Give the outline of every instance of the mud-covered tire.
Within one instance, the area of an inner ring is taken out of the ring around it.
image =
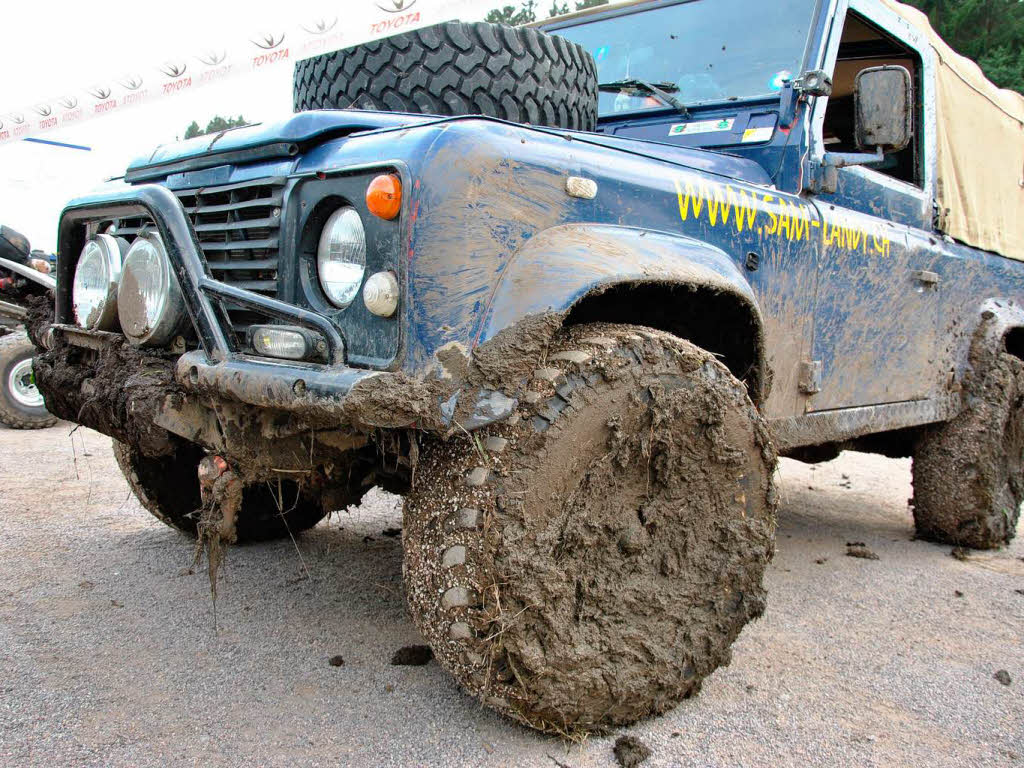
[[[144,456],[135,449],[113,439],[114,456],[129,486],[141,505],[155,517],[169,526],[195,536],[202,503],[197,471],[198,465],[204,454],[198,446],[183,445],[175,456],[155,458]],[[315,525],[326,515],[316,497],[297,491],[295,483],[284,482],[281,494],[284,504],[278,505],[277,489],[264,484],[249,485],[244,488],[242,505],[236,523],[237,542],[246,542],[271,540],[294,535]]]
[[[777,496],[772,477],[776,459],[765,424],[742,385],[711,354],[667,334],[643,328],[601,324],[575,327],[561,334],[548,352],[545,363],[515,395],[521,404],[510,420],[466,436],[425,444],[404,512],[405,579],[410,612],[442,665],[488,706],[540,730],[569,733],[627,723],[665,710],[698,691],[704,678],[730,660],[730,646],[744,626],[764,611],[763,573],[773,554]]]
[[[1014,537],[1024,494],[1024,361],[1005,352],[988,355],[974,355],[972,372],[965,382],[964,409],[952,420],[926,430],[915,447],[913,459],[913,511],[917,536],[928,540],[978,549],[989,549],[1001,546]]]
[[[361,109],[454,116],[478,114],[521,123],[584,131],[595,130],[597,117],[597,72],[593,57],[579,45],[534,29],[484,23],[449,22],[297,61],[292,85],[295,111],[319,109]]]
[[[0,337],[0,423],[15,429],[38,429],[54,426],[58,419],[48,412],[41,396],[31,381],[32,371],[32,358],[38,352],[23,330]]]

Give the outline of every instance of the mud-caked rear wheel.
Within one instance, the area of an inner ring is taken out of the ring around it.
[[[114,439],[113,448],[115,458],[132,491],[143,507],[165,524],[195,536],[203,505],[197,467],[205,454],[199,446],[184,443],[175,455],[153,458],[144,455],[137,450]],[[317,524],[326,514],[316,496],[288,481],[280,484],[255,483],[245,486],[235,528],[238,542],[271,540],[296,534]]]
[[[924,539],[966,547],[988,549],[1003,545],[1015,535],[1021,503],[1024,498],[1024,361],[1006,352],[982,354],[976,349],[972,357],[973,370],[965,381],[964,409],[953,420],[927,429],[916,445],[913,460],[913,509],[917,535]]]
[[[746,623],[764,611],[763,572],[774,551],[776,494],[772,478],[775,460],[765,425],[740,383],[712,355],[664,333],[629,326],[587,325],[566,330],[549,350],[545,362],[516,394],[522,405],[509,421],[472,435],[425,445],[404,513],[405,574],[410,610],[441,664],[484,703],[535,728],[566,733],[631,722],[666,709],[698,691],[704,678],[730,659],[730,646]]]

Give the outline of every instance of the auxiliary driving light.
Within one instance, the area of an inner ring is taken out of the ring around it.
[[[154,232],[143,232],[138,235],[132,243],[125,258],[117,294],[117,309],[122,331],[133,345],[163,346],[183,330],[187,317],[182,293],[159,235]]]
[[[366,281],[363,291],[364,304],[371,313],[383,317],[391,317],[397,309],[399,297],[399,287],[397,279],[394,273],[389,271],[383,271],[371,275]]]
[[[317,261],[320,284],[331,303],[342,309],[348,307],[355,299],[362,283],[366,262],[366,241],[364,228],[358,212],[349,205],[335,211],[328,219],[321,234],[317,251]]]
[[[117,323],[117,292],[122,270],[122,257],[128,241],[105,234],[96,234],[89,237],[84,246],[78,261],[72,287],[73,310],[77,324],[83,328],[91,330],[115,330]]]
[[[249,331],[250,344],[256,353],[262,356],[293,360],[319,360],[326,359],[326,342],[316,333],[304,328],[292,326],[258,325],[251,327]]]

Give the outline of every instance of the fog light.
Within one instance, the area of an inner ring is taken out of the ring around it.
[[[72,299],[75,318],[79,326],[88,329],[108,331],[116,329],[118,323],[117,294],[122,268],[122,258],[127,247],[125,240],[104,234],[95,234],[87,240],[80,255],[76,268],[72,286]]]
[[[399,297],[399,287],[397,279],[394,273],[389,271],[374,273],[366,280],[363,290],[363,296],[364,304],[370,312],[382,317],[389,317],[393,315],[397,308]]]
[[[138,235],[132,243],[124,260],[121,279],[117,291],[117,311],[122,331],[133,345],[157,346],[165,345],[186,328],[188,318],[183,296],[160,237],[154,232],[143,232]]]
[[[291,360],[325,360],[327,353],[326,341],[316,333],[300,327],[287,326],[260,325],[251,327],[249,332],[251,346],[258,355]]]

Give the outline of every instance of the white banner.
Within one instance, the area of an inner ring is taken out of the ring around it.
[[[324,4],[332,13],[293,25],[228,40],[224,44],[201,51],[191,51],[149,67],[140,68],[102,82],[70,90],[59,96],[18,108],[0,111],[0,144],[33,136],[176,95],[241,74],[257,73],[282,66],[291,67],[297,60],[454,19],[474,17],[473,8],[479,9],[479,0],[346,0],[342,15],[337,15],[339,3]]]

